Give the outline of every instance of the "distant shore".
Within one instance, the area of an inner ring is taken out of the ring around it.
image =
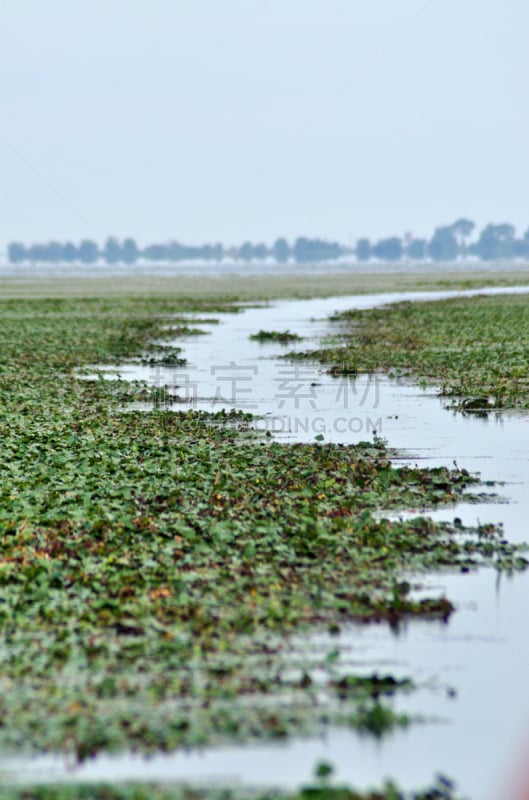
[[[243,301],[264,301],[285,298],[306,298],[350,294],[382,293],[397,291],[481,288],[491,286],[517,286],[529,284],[529,264],[521,264],[515,267],[511,263],[428,264],[375,264],[367,266],[358,264],[338,265],[289,265],[278,267],[271,265],[219,265],[215,268],[194,266],[122,267],[95,266],[89,269],[72,267],[0,267],[0,297],[114,296],[128,294],[174,294],[181,297],[226,298]]]

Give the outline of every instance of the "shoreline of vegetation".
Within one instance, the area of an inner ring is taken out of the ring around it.
[[[350,272],[291,274],[249,275],[223,274],[217,276],[183,275],[136,274],[128,273],[124,276],[103,274],[74,276],[0,276],[0,299],[49,298],[139,298],[167,297],[189,302],[268,302],[276,300],[325,298],[335,296],[377,294],[422,291],[477,290],[485,288],[529,287],[529,268],[512,270],[487,271],[483,270],[458,270],[442,272],[400,272],[388,273]],[[126,276],[126,288],[122,281]]]
[[[368,310],[352,310],[337,314],[332,319],[337,325],[337,346],[287,355],[292,358],[315,360],[329,365],[333,374],[381,371],[392,377],[406,377],[422,384],[438,386],[440,395],[452,401],[451,407],[464,412],[486,415],[495,411],[529,409],[529,294],[507,295],[431,300],[424,303],[403,302]]]
[[[33,788],[29,787],[6,789],[2,795],[2,800],[321,800],[325,798],[329,800],[463,800],[450,780],[440,775],[429,788],[405,793],[393,783],[386,783],[381,789],[362,792],[339,785],[335,785],[326,779],[317,780],[303,787],[297,792],[284,792],[277,790],[261,790],[223,787],[219,789],[195,787],[191,788],[148,784],[113,786],[107,784],[78,786],[53,785]],[[320,765],[320,771],[324,772],[327,765]]]

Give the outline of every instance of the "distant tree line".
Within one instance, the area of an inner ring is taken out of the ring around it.
[[[280,263],[284,263],[291,259],[299,263],[332,260],[352,251],[334,242],[329,242],[317,239],[299,238],[292,245],[284,238],[277,239],[271,248],[263,243],[254,244],[248,241],[237,247],[225,248],[222,244],[195,246],[189,246],[174,242],[162,244],[152,244],[140,249],[133,238],[127,238],[121,241],[111,236],[102,248],[94,241],[84,240],[77,245],[70,242],[62,243],[54,241],[26,246],[18,242],[9,243],[8,256],[11,263],[34,262],[50,263],[65,262],[77,262],[88,264],[103,261],[109,264],[133,264],[140,260],[151,262],[203,261],[220,260],[227,258],[245,261],[272,259]]]
[[[366,261],[372,258],[390,261],[398,261],[404,258],[414,260],[454,261],[460,258],[473,257],[483,260],[507,260],[517,258],[529,258],[529,228],[522,238],[517,238],[515,228],[509,224],[488,224],[479,234],[475,241],[470,242],[470,238],[475,230],[475,223],[470,220],[462,218],[450,225],[438,227],[430,240],[415,238],[409,235],[403,238],[393,237],[372,243],[367,239],[358,240],[355,253],[358,260]]]
[[[413,260],[454,261],[460,258],[473,257],[484,260],[500,260],[518,258],[529,259],[529,228],[522,238],[517,238],[515,228],[509,224],[489,224],[471,241],[475,228],[474,221],[462,218],[450,225],[437,227],[430,240],[414,237],[409,234],[402,238],[395,236],[372,242],[366,238],[359,238],[355,247],[347,247],[336,242],[301,237],[291,244],[284,238],[278,238],[271,247],[263,243],[244,242],[241,246],[227,248],[220,244],[196,246],[184,245],[175,241],[163,244],[152,244],[140,249],[132,237],[121,241],[114,237],[109,237],[103,247],[90,240],[83,240],[78,244],[52,241],[48,243],[25,245],[16,241],[8,245],[8,256],[11,263],[74,263],[91,264],[100,261],[110,264],[133,264],[140,260],[149,262],[218,261],[227,258],[248,262],[255,260],[262,261],[269,258],[279,263],[291,261],[298,263],[311,263],[335,260],[343,256],[354,256],[359,261],[366,262],[372,259],[387,261]]]

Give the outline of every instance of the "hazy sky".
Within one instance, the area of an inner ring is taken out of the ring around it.
[[[479,223],[511,221],[522,231],[529,227],[529,46],[529,2],[521,0],[210,0],[0,0],[0,247],[13,238],[25,241],[91,238],[102,241],[110,234],[135,236],[140,243],[180,238],[184,242],[262,240],[303,235],[332,237],[347,242],[363,235],[430,234],[434,226],[467,214]]]

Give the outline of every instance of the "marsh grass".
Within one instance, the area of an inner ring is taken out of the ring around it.
[[[494,286],[524,286],[529,284],[529,268],[525,264],[516,269],[494,271],[468,268],[450,271],[432,272],[431,265],[425,265],[423,270],[380,273],[351,271],[310,273],[276,272],[261,275],[225,274],[219,276],[174,274],[160,275],[126,271],[126,290],[123,278],[115,275],[105,276],[100,274],[89,276],[72,274],[54,277],[37,273],[25,278],[23,269],[17,277],[0,276],[0,298],[123,298],[125,294],[130,298],[166,297],[189,302],[228,302],[235,299],[241,302],[263,301],[287,298],[295,299],[325,297],[350,294],[369,294],[406,291],[472,289]]]
[[[407,376],[423,384],[440,386],[441,395],[453,398],[453,406],[468,413],[486,413],[499,409],[527,409],[529,405],[529,295],[501,295],[412,303],[408,302],[366,311],[350,311],[335,315],[333,319],[340,324],[340,345],[302,354],[292,354],[293,358],[309,358],[333,365],[331,371],[336,374],[381,370],[393,376]]]
[[[376,736],[411,720],[393,709],[392,695],[409,687],[396,682],[390,695],[368,680],[360,693],[347,684],[337,690],[335,671],[329,667],[324,681],[325,703],[300,653],[295,671],[287,659],[290,633],[323,625],[334,631],[352,620],[385,621],[396,627],[408,616],[446,620],[454,610],[448,598],[434,596],[415,600],[412,586],[403,576],[447,567],[466,570],[486,561],[499,569],[524,567],[522,556],[492,526],[483,537],[421,518],[405,522],[374,518],[376,509],[421,508],[456,502],[476,480],[464,470],[395,469],[379,439],[352,447],[312,445],[286,446],[265,441],[243,423],[235,429],[218,418],[194,412],[122,412],[123,405],[154,392],[147,384],[79,380],[76,370],[94,363],[107,364],[138,357],[178,313],[222,314],[221,302],[163,297],[4,300],[1,304],[2,360],[0,367],[0,688],[0,743],[3,748],[66,751],[82,760],[102,751],[133,749],[151,752],[222,741],[244,741],[318,732],[330,724],[348,725]]]

